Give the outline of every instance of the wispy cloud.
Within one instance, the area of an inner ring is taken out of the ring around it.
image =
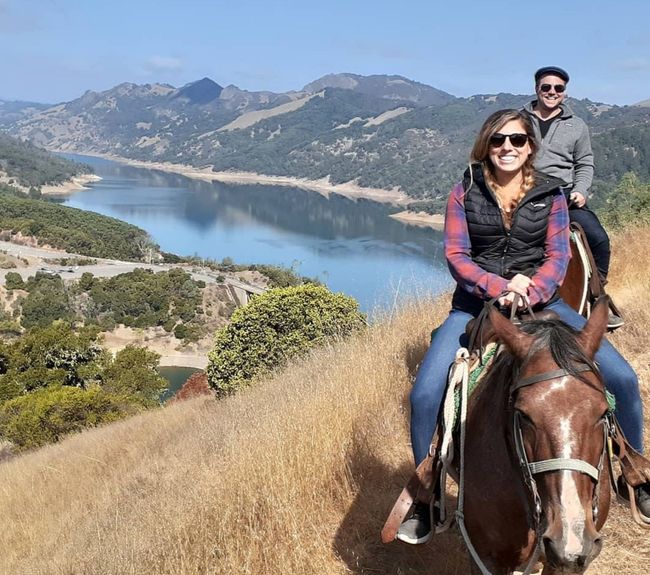
[[[144,67],[147,72],[154,74],[173,72],[178,72],[183,70],[184,64],[180,58],[174,57],[154,55],[144,63]]]

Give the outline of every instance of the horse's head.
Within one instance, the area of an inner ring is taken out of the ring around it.
[[[609,484],[605,451],[608,406],[602,381],[593,360],[606,328],[608,309],[607,301],[599,301],[582,331],[576,332],[558,320],[536,321],[516,327],[495,310],[490,313],[490,320],[498,336],[512,353],[514,375],[510,390],[513,411],[512,440],[533,505],[536,528],[542,539],[547,562],[564,572],[582,572],[598,554],[602,545],[598,530],[607,514],[609,503]]]

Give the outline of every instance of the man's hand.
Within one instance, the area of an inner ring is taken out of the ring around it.
[[[582,193],[578,192],[572,192],[569,197],[571,203],[579,208],[582,208],[586,203],[586,199],[584,195]]]

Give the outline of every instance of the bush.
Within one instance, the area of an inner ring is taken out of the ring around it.
[[[117,352],[114,359],[105,369],[103,375],[103,389],[116,394],[139,398],[140,402],[147,407],[157,405],[160,394],[168,387],[168,383],[157,371],[160,355],[143,347],[129,345]]]
[[[352,297],[333,293],[323,286],[309,284],[301,286],[275,289],[253,298],[247,306],[237,309],[228,325],[216,333],[214,349],[209,354],[209,364],[207,368],[208,381],[219,396],[225,396],[248,384],[252,378],[285,363],[287,359],[302,353],[334,337],[346,335],[363,326],[364,318],[358,310],[358,303]]]
[[[87,390],[69,387],[54,387],[42,389],[8,401],[0,406],[0,435],[21,450],[33,448],[59,440],[65,435],[86,428],[119,420],[139,410],[137,402],[103,392],[98,386]]]
[[[24,289],[25,284],[20,274],[16,272],[8,272],[5,277],[5,285],[7,290]]]
[[[606,199],[606,208],[598,212],[604,224],[612,228],[624,227],[631,225],[650,225],[650,184],[641,182],[635,173],[627,173],[623,177],[612,194]]]

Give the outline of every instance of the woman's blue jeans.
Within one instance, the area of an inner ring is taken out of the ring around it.
[[[419,369],[410,395],[411,411],[411,440],[416,466],[426,457],[437,421],[438,413],[446,385],[449,367],[455,358],[455,353],[459,347],[466,347],[468,343],[465,333],[466,324],[474,316],[463,311],[453,310],[437,331]],[[641,452],[643,448],[643,410],[639,392],[637,376],[628,363],[604,338],[595,357],[608,390],[616,397],[616,415],[623,431],[633,448]],[[545,308],[557,313],[564,322],[576,329],[581,329],[586,320],[560,299]]]

